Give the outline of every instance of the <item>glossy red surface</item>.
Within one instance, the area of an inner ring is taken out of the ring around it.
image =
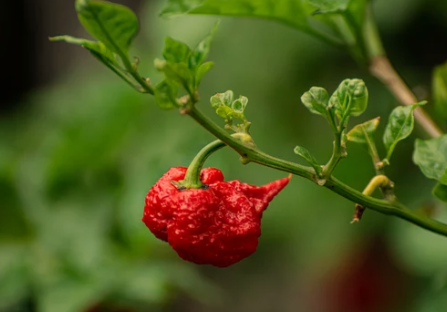
[[[227,267],[241,260],[255,252],[261,232],[261,221],[262,213],[267,207],[269,203],[288,183],[291,178],[284,178],[259,187],[236,181],[223,182],[223,173],[215,168],[206,168],[201,171],[201,181],[209,187],[201,189],[178,190],[170,181],[179,181],[184,178],[187,167],[176,167],[170,169],[151,189],[146,198],[146,203],[142,220],[156,237],[169,243],[182,259],[199,264],[209,264],[220,267]]]

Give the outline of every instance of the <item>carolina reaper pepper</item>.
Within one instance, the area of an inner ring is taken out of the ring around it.
[[[260,187],[242,183],[236,180],[225,182],[222,172],[215,168],[206,168],[201,170],[199,177],[203,187],[197,188],[183,189],[175,183],[184,179],[187,171],[187,167],[174,167],[164,174],[148,192],[142,220],[154,235],[158,238],[169,243],[182,259],[199,264],[209,264],[219,267],[227,267],[247,257],[255,252],[261,232],[261,218],[270,201],[289,183],[290,176],[267,184]]]

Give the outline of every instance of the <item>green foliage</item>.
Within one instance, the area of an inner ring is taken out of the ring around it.
[[[433,98],[436,109],[439,114],[447,121],[447,62],[445,64],[438,66],[434,69],[432,81],[432,86]]]
[[[367,54],[364,45],[364,27],[366,14],[367,0],[338,0],[334,1],[316,0],[299,1],[295,0],[229,0],[225,1],[215,0],[168,0],[160,15],[170,17],[182,14],[202,14],[226,16],[235,16],[261,18],[275,21],[308,33],[318,38],[335,45],[346,45],[358,59],[366,60]]]
[[[168,0],[160,14],[162,16],[167,17],[171,17],[189,12],[190,11],[196,7],[200,6],[205,0]]]
[[[335,108],[335,113],[339,120],[341,124],[344,124],[349,116],[358,116],[362,114],[366,109],[368,101],[368,91],[364,82],[360,79],[346,79],[341,82],[339,86],[330,98],[329,101],[329,105]]]
[[[446,197],[447,175],[447,135],[440,136],[442,137],[429,140],[425,140],[416,139],[415,148],[413,158],[414,163],[418,165],[425,176],[428,178],[437,180],[442,185],[437,185],[433,191],[434,195],[445,202]]]
[[[108,62],[112,64],[117,64],[116,55],[111,51],[101,42],[97,42],[85,39],[82,39],[69,36],[57,36],[49,39],[52,41],[61,41],[72,44],[79,45],[85,48],[96,55],[104,58],[104,61]]]
[[[131,198],[142,192],[132,189],[141,185],[141,165],[149,163],[144,155],[131,152],[127,155],[120,155],[133,143],[140,147],[146,135],[129,134],[124,128],[116,130],[115,125],[102,129],[102,124],[96,120],[81,125],[93,124],[98,127],[78,138],[76,133],[79,120],[75,119],[73,129],[60,129],[54,124],[54,132],[66,139],[60,146],[50,146],[35,160],[30,151],[30,158],[37,163],[46,162],[42,181],[13,181],[22,189],[20,198],[31,212],[31,226],[42,243],[37,238],[31,237],[31,253],[12,257],[26,259],[14,265],[4,265],[0,256],[0,281],[8,280],[7,287],[0,285],[0,306],[3,298],[14,301],[25,294],[30,285],[38,289],[39,309],[45,311],[82,310],[88,308],[94,300],[113,297],[152,304],[166,300],[168,288],[183,288],[202,292],[205,284],[193,271],[184,266],[179,270],[164,261],[148,260],[147,254],[157,259],[156,245],[145,250],[146,236],[135,233],[135,215],[129,215],[124,197]],[[304,31],[333,43],[344,42],[354,57],[367,55],[364,44],[366,0],[308,0],[304,1],[290,0],[169,0],[162,15],[169,16],[185,13],[256,17],[273,20]],[[77,0],[76,7],[82,24],[99,42],[60,35],[52,39],[82,46],[127,82],[139,90],[150,82],[137,75],[137,63],[131,64],[128,58],[129,47],[138,29],[136,14],[121,6],[100,1]],[[324,116],[329,121],[336,136],[336,142],[329,172],[329,177],[345,150],[346,140],[369,146],[373,146],[373,136],[380,122],[377,118],[356,126],[346,135],[345,130],[350,116],[358,116],[366,110],[369,92],[361,79],[345,79],[330,98],[325,88],[313,87],[300,98],[310,112]],[[155,67],[164,73],[165,78],[153,88],[156,104],[163,109],[171,109],[199,101],[198,89],[203,76],[213,67],[213,62],[205,62],[216,27],[193,49],[181,42],[168,37],[163,52],[164,60],[155,60]],[[445,158],[447,148],[443,142],[418,141],[414,158],[424,173],[439,181],[432,193],[444,202],[447,197],[447,162]],[[248,132],[250,124],[245,117],[246,97],[235,99],[232,90],[211,97],[211,104],[219,116],[225,118],[226,128],[238,132]],[[384,137],[389,159],[397,143],[411,133],[414,123],[413,110],[419,103],[411,107],[397,108],[391,115]],[[438,69],[434,75],[434,94],[438,109],[445,110],[445,69]],[[323,175],[323,169],[306,148],[297,146],[294,152],[309,162],[319,177]],[[125,111],[112,115],[131,125],[145,109],[139,108],[127,115]],[[157,149],[146,171],[150,175],[163,158]],[[122,172],[128,158],[136,159],[134,176]],[[91,192],[91,198],[80,198],[83,192],[71,188],[88,188],[89,183],[95,187]],[[166,138],[158,139],[158,128],[153,126],[155,134],[149,137],[165,147]],[[56,212],[45,209],[59,205],[75,212]],[[177,144],[175,149],[163,154],[167,158],[178,157]],[[120,158],[91,159],[92,154],[101,158],[104,152]],[[105,137],[89,141],[91,134],[108,133]],[[178,99],[181,87],[186,90],[187,96]],[[434,247],[427,258],[435,259],[437,254]],[[145,127],[148,116],[141,120],[137,127]],[[59,243],[51,240],[54,233],[60,234]],[[34,268],[30,263],[36,259],[41,260]],[[107,110],[103,108],[94,116],[100,116]],[[40,199],[42,188],[48,198]],[[94,207],[93,211],[82,210],[83,207]],[[177,128],[171,138],[179,137]],[[243,123],[234,126],[236,118]],[[27,199],[29,189],[33,199]],[[110,276],[110,272],[117,272],[116,276]],[[25,167],[34,165],[31,160]],[[102,177],[96,181],[98,172]],[[79,253],[86,257],[80,260]]]
[[[131,10],[124,6],[104,1],[76,0],[75,4],[79,19],[81,23],[88,32],[99,41],[93,41],[66,36],[58,36],[49,39],[52,41],[63,41],[72,44],[80,45],[89,50],[92,54],[96,58],[136,90],[143,92],[153,93],[151,87],[145,82],[144,86],[138,87],[144,79],[138,75],[136,68],[137,64],[131,64],[129,60],[128,51],[133,39],[138,31],[138,21],[136,16]],[[121,59],[121,64],[117,61]]]
[[[108,49],[123,58],[128,58],[128,50],[134,37],[138,31],[138,20],[135,14],[127,7],[117,4],[101,1],[76,0],[75,5],[78,16],[81,23],[90,34],[105,45]]]
[[[336,13],[340,13],[343,12],[347,9],[349,2],[353,2],[350,0],[330,0],[332,1],[324,0],[307,0],[309,3],[319,8],[318,9],[318,10],[313,13],[316,14]]]
[[[423,173],[428,178],[438,180],[438,183],[433,190],[433,194],[439,199],[443,201],[447,201],[447,135],[440,136],[442,137],[424,141],[417,139],[415,145],[415,150],[413,156],[414,163],[418,165]]]
[[[165,46],[163,51],[163,55],[165,60],[155,59],[154,65],[157,69],[165,74],[165,82],[160,83],[156,89],[156,103],[162,108],[173,108],[178,106],[177,98],[179,89],[177,85],[182,86],[190,97],[194,98],[197,94],[200,83],[204,76],[213,66],[213,62],[204,62],[208,55],[212,39],[217,29],[218,23],[216,23],[208,35],[198,43],[194,50],[190,49],[186,44],[168,37],[165,40]]]
[[[307,161],[314,169],[318,177],[320,177],[322,173],[322,168],[319,164],[315,157],[305,148],[300,146],[296,146],[294,150],[294,153],[298,155]]]
[[[331,126],[332,130],[337,137],[337,144],[345,145],[344,132],[350,116],[357,116],[364,112],[367,106],[368,100],[368,91],[363,81],[359,79],[345,79],[329,98],[327,91],[323,88],[319,87],[313,87],[302,95],[301,100],[304,105],[308,108],[310,112],[325,117]]]
[[[391,113],[386,127],[384,132],[383,141],[387,150],[387,155],[386,159],[389,161],[396,145],[400,141],[406,138],[410,135],[413,130],[414,126],[414,119],[413,112],[416,107],[427,104],[423,101],[409,106],[401,106],[394,109]]]
[[[324,88],[318,87],[312,87],[311,89],[303,94],[301,98],[302,103],[308,108],[311,113],[321,115],[328,118],[328,103],[329,97],[327,92]]]
[[[193,92],[193,77],[191,72],[188,66],[185,62],[181,62],[177,63],[165,60],[156,59],[154,62],[156,69],[164,73],[166,79],[173,81],[184,87],[183,88],[190,94],[194,93]]]
[[[193,14],[209,14],[216,15],[239,16],[263,18],[275,20],[300,29],[306,29],[310,28],[307,18],[306,6],[303,2],[294,0],[229,0],[225,1],[215,0],[204,0],[200,1],[188,0],[169,0],[166,5],[161,14],[163,16],[172,16],[186,13]]]
[[[378,117],[373,119],[358,125],[357,125],[350,130],[347,134],[347,139],[348,141],[360,144],[370,144],[370,142],[374,142],[374,138],[373,137],[379,125],[380,119],[380,117]]]
[[[432,191],[433,195],[443,202],[447,202],[447,185],[441,183],[437,183],[439,184],[436,184]]]
[[[163,51],[163,55],[164,59],[170,62],[177,63],[187,63],[190,55],[191,55],[191,50],[185,43],[175,40],[170,37],[166,37],[165,40],[165,46]]]
[[[229,90],[223,93],[218,93],[211,97],[210,101],[211,105],[219,116],[225,119],[226,127],[227,129],[231,129],[235,132],[241,132],[248,133],[251,123],[246,119],[245,114],[245,110],[248,103],[248,98],[241,96],[235,100],[234,97],[233,91]],[[239,119],[242,123],[237,125],[233,125],[234,119]]]
[[[141,221],[145,194],[162,173],[160,168],[169,166],[171,161],[186,162],[177,150],[195,144],[195,136],[182,138],[180,145],[169,147],[164,142],[178,139],[175,121],[160,117],[155,107],[151,108],[139,94],[92,73],[90,77],[80,79],[73,77],[63,85],[58,85],[33,96],[32,100],[37,108],[28,123],[23,121],[23,114],[11,121],[21,129],[13,134],[4,122],[0,127],[2,139],[0,151],[0,182],[8,180],[9,194],[4,194],[0,211],[0,234],[8,230],[5,224],[15,223],[14,219],[25,214],[25,223],[18,229],[26,235],[0,236],[0,311],[12,311],[11,306],[32,294],[36,304],[36,311],[49,312],[85,311],[98,303],[116,301],[138,311],[141,305],[152,311],[168,300],[173,293],[181,291],[198,300],[205,300],[216,295],[214,287],[201,277],[193,266],[182,265],[173,253],[162,253],[158,242],[150,237],[150,233]],[[158,130],[167,123],[171,124],[161,137]],[[4,209],[18,212],[18,216],[3,213]],[[11,205],[13,196],[17,196],[17,206]],[[11,146],[11,151],[5,155],[5,146]],[[63,96],[71,92],[77,96]],[[143,142],[151,141],[159,147]]]
[[[215,34],[217,30],[219,23],[218,21],[213,27],[208,35],[198,43],[194,50],[193,50],[189,59],[189,66],[192,70],[196,71],[199,66],[203,64],[207,57],[209,53],[212,41]]]
[[[214,62],[209,61],[202,64],[197,68],[197,70],[195,78],[195,87],[197,90],[203,78],[208,71],[211,70],[214,65]]]
[[[170,80],[165,79],[157,84],[154,90],[155,101],[160,108],[165,109],[172,109],[178,107],[177,97],[178,93],[178,87],[175,83]]]

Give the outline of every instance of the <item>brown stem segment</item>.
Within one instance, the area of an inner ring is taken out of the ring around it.
[[[417,98],[404,82],[400,76],[399,76],[386,56],[376,56],[370,59],[370,65],[369,69],[372,75],[382,82],[391,92],[402,105],[411,105],[418,102]],[[444,133],[441,130],[424,110],[420,106],[414,110],[415,118],[418,123],[431,137],[435,138],[440,136]]]

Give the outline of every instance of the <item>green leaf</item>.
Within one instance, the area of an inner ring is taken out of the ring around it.
[[[177,102],[178,88],[176,84],[168,80],[163,80],[155,86],[154,93],[156,103],[160,108],[165,109],[172,109],[178,107]]]
[[[447,135],[443,135],[443,136],[429,140],[425,140],[416,139],[415,145],[415,149],[413,155],[413,160],[416,165],[418,165],[423,173],[427,178],[434,179],[446,185],[447,185],[446,177],[447,163]]]
[[[190,93],[192,89],[192,75],[186,63],[175,63],[158,59],[155,59],[154,66],[159,70],[163,72],[168,79],[175,81],[179,83]]]
[[[235,112],[239,113],[244,114],[246,107],[248,103],[248,98],[244,96],[240,96],[240,97],[232,102],[231,107]]]
[[[214,62],[209,61],[211,62],[206,62],[200,65],[197,70],[195,79],[196,89],[198,88],[205,74],[214,66]]]
[[[350,1],[351,0],[308,0],[306,1],[318,8],[319,9],[313,13],[315,14],[338,13],[340,13],[346,10]]]
[[[233,100],[234,96],[233,91],[229,90],[223,93],[218,93],[210,98],[211,105],[215,110],[218,115],[226,119],[227,119],[227,123],[231,124],[233,118],[236,118],[244,122],[248,122],[247,121],[244,115],[244,111],[249,99],[245,97],[241,96],[237,99]]]
[[[345,79],[341,83],[337,89],[332,95],[329,101],[329,105],[332,107],[335,107],[335,111],[338,118],[340,122],[345,122],[348,116],[358,116],[362,114],[366,109],[368,101],[368,91],[364,82],[360,79]]]
[[[328,115],[327,107],[328,105],[328,101],[329,97],[327,92],[324,88],[318,87],[312,87],[311,89],[303,94],[301,98],[302,103],[309,109],[309,111],[315,114],[326,116]]]
[[[163,16],[171,16],[185,13],[194,14],[204,14],[217,15],[236,16],[253,17],[274,20],[299,29],[310,29],[307,17],[307,10],[306,6],[302,1],[292,0],[228,0],[224,1],[220,0],[169,0],[161,14]]]
[[[165,46],[163,51],[163,55],[166,60],[174,63],[187,62],[191,52],[190,48],[184,43],[173,39],[169,37],[165,37]]]
[[[391,113],[384,134],[383,141],[387,150],[387,159],[389,160],[392,154],[397,143],[402,140],[408,137],[411,133],[413,129],[414,125],[414,119],[413,112],[416,107],[427,104],[423,101],[412,105],[406,106],[400,106],[394,109]]]
[[[447,202],[447,185],[439,183],[434,187],[434,188],[432,191],[433,195],[443,202]]]
[[[107,59],[110,63],[116,64],[116,58],[113,52],[110,51],[102,42],[98,42],[80,38],[76,38],[71,36],[65,36],[61,36],[51,37],[49,41],[61,41],[72,44],[79,45],[91,52],[95,52],[100,55]]]
[[[127,83],[135,89],[141,93],[141,89],[138,88],[134,79],[127,71],[118,64],[116,54],[111,51],[101,42],[67,36],[58,36],[50,38],[50,41],[63,41],[72,44],[80,45],[85,48],[96,58],[107,67],[110,69]]]
[[[191,69],[194,69],[201,65],[205,60],[209,52],[212,40],[216,31],[217,31],[218,26],[219,22],[216,22],[210,32],[204,39],[200,41],[193,51],[190,58],[189,63]]]
[[[373,136],[375,132],[378,127],[380,121],[380,117],[378,117],[364,123],[357,125],[350,130],[347,134],[347,140],[351,142],[362,144],[369,144],[368,142],[374,141],[373,140]]]
[[[178,15],[180,15],[186,13],[202,4],[206,0],[168,0],[160,15],[164,17],[172,17]]]
[[[138,20],[135,14],[128,8],[124,6],[103,1],[76,0],[75,5],[80,22],[89,33],[98,40],[102,42],[107,48],[117,54],[122,58],[128,58],[128,50],[134,37],[138,31]]]
[[[438,113],[445,119],[447,119],[447,63],[436,67],[433,73],[432,84],[433,88],[432,93],[433,91],[433,98],[435,107]]]
[[[233,114],[233,110],[230,107],[226,106],[221,106],[217,108],[216,109],[216,114],[226,119],[231,119]]]
[[[229,90],[223,93],[217,93],[213,96],[211,98],[211,103],[212,107],[216,109],[217,108],[222,106],[226,106],[230,107],[233,101],[234,95],[233,91]]]
[[[315,157],[312,155],[310,153],[306,148],[300,146],[296,146],[294,150],[294,153],[298,155],[307,161],[314,169],[318,176],[320,176],[322,173],[322,168],[319,164]]]

